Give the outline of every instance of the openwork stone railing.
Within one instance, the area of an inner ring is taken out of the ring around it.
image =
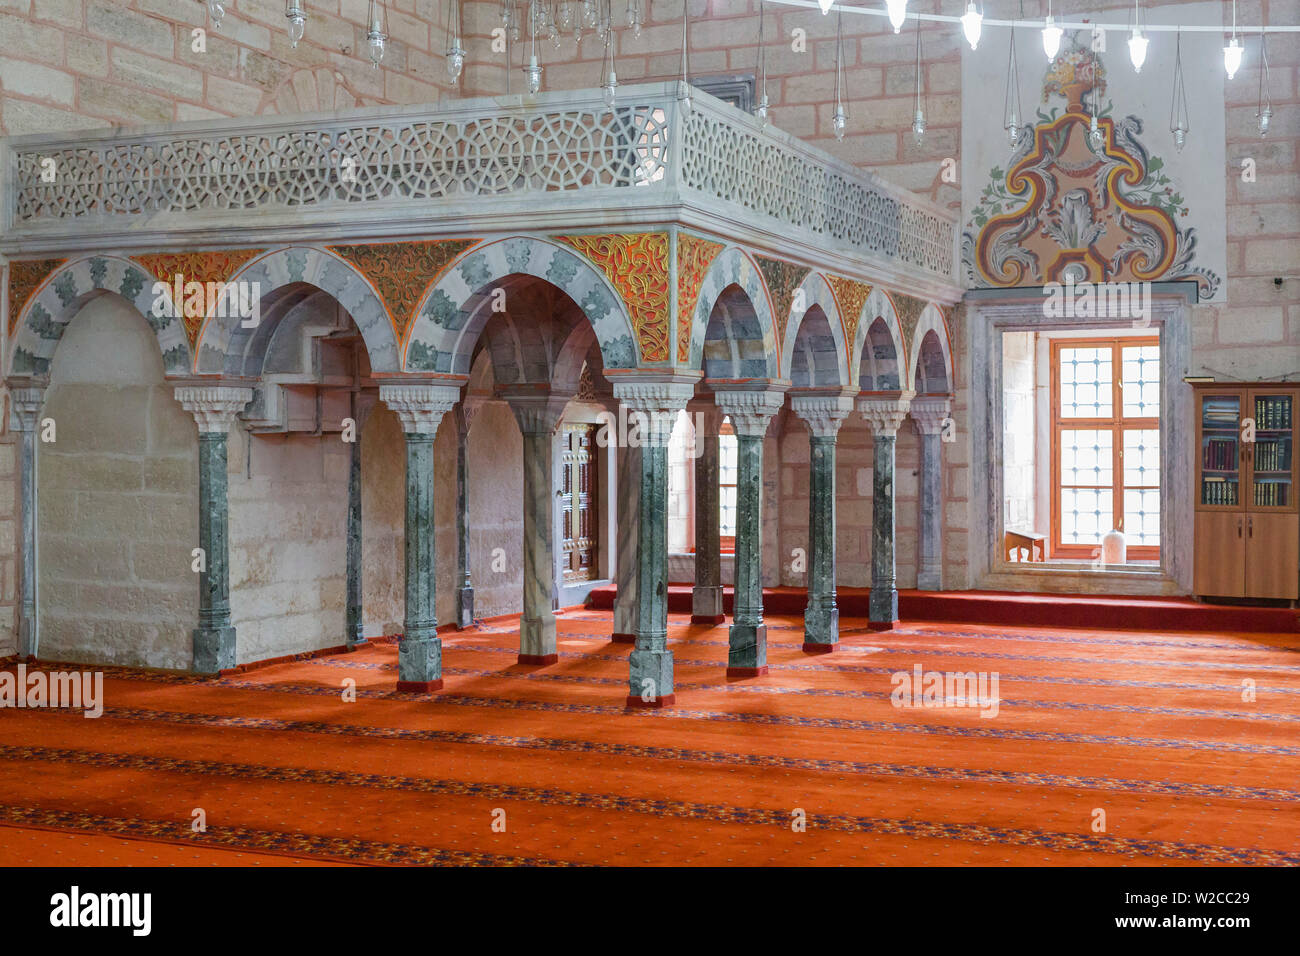
[[[944,210],[844,163],[694,89],[692,110],[682,110],[672,83],[624,88],[611,112],[591,90],[452,102],[440,107],[387,107],[311,116],[226,120],[137,130],[24,137],[3,141],[4,231],[0,252],[95,248],[109,241],[186,244],[219,234],[258,232],[258,241],[330,231],[355,237],[490,228],[543,228],[663,221],[662,206],[694,212],[696,226],[715,220],[778,238],[880,262],[945,283],[955,283],[954,218]]]

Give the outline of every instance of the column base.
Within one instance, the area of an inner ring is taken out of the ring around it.
[[[441,686],[442,679],[441,668],[441,639],[434,633],[429,636],[413,638],[405,635],[398,646],[399,666],[399,690],[406,684],[417,688],[436,683]]]
[[[942,590],[942,573],[937,571],[929,572],[922,570],[918,575],[917,589],[924,591],[938,591]]]
[[[557,651],[555,618],[553,614],[540,618],[520,617],[520,660],[527,658],[538,659],[550,657],[554,660]]]
[[[236,628],[228,625],[224,627],[207,629],[197,628],[192,632],[193,652],[192,668],[196,673],[213,674],[236,667]]]
[[[347,642],[347,648],[349,651],[353,651],[370,646],[370,642],[368,639],[362,638],[357,640]]]
[[[641,696],[629,695],[626,699],[626,707],[631,708],[653,709],[667,707],[675,704],[675,694],[661,697],[648,701],[644,700]]]
[[[38,651],[38,643],[34,623],[30,617],[25,617],[19,622],[17,638],[17,653],[20,658],[26,658],[35,659]]]
[[[880,590],[873,588],[869,597],[869,624],[872,629],[887,629],[891,625],[899,620],[898,609],[898,594],[896,589]],[[886,628],[876,628],[876,624],[885,624]]]
[[[518,663],[525,665],[539,665],[543,666],[558,663],[558,653],[546,654],[538,655],[522,653],[518,655]]]
[[[610,639],[612,643],[621,644],[626,644],[635,645],[635,634],[627,633],[612,633]]]
[[[636,647],[629,655],[629,700],[635,698],[642,703],[636,706],[658,706],[653,701],[666,698],[671,702],[675,697],[673,654],[668,650],[644,650]]]
[[[723,588],[719,586],[695,586],[692,595],[692,623],[721,623],[725,618],[723,608]]]
[[[474,626],[474,591],[472,587],[464,587],[458,590],[457,607],[457,629],[463,629]]]
[[[830,653],[836,650],[839,645],[838,642],[830,643],[822,643],[805,641],[802,645],[802,652],[810,654],[823,654]]]
[[[427,681],[410,681],[398,680],[396,689],[400,693],[428,694],[442,689],[444,684],[442,679]]]
[[[805,641],[803,647],[806,652],[811,647],[823,647],[829,650],[838,644],[838,608],[808,607],[805,612],[804,618],[805,626]]]
[[[755,624],[739,623],[734,621],[729,630],[728,676],[759,676],[767,671],[766,649],[766,624]]]

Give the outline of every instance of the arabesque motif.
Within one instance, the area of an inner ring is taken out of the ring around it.
[[[669,360],[669,255],[668,234],[664,232],[560,236],[553,237],[576,249],[601,269],[625,301],[637,337],[643,362],[663,362]]]
[[[685,364],[689,359],[692,322],[703,279],[710,264],[725,247],[723,243],[714,242],[681,231],[678,235],[677,263],[678,317],[677,346],[677,361]]]
[[[777,324],[777,343],[784,343],[786,328],[792,306],[794,293],[803,282],[811,270],[805,267],[782,260],[768,258],[755,254],[754,257],[771,297],[775,320]]]
[[[826,272],[825,276],[832,289],[840,315],[846,341],[851,349],[856,339],[856,333],[863,309],[872,290],[871,285]]]
[[[210,282],[224,283],[248,262],[262,253],[264,249],[240,249],[236,250],[213,250],[176,253],[156,253],[138,254],[130,257],[161,282],[172,288],[178,275],[182,284],[197,282],[205,285]],[[182,319],[190,346],[194,350],[206,316],[185,314],[181,309],[177,317]]]
[[[68,261],[64,259],[42,259],[40,260],[14,261],[9,264],[8,283],[8,299],[9,303],[8,332],[12,339],[20,315],[35,292],[54,271]]]

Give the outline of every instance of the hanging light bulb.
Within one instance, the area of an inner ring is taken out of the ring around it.
[[[1181,29],[1176,35],[1176,51],[1171,106],[1170,129],[1176,149],[1181,152],[1185,144],[1189,126],[1189,121],[1181,61]]]
[[[369,0],[368,21],[369,28],[366,35],[369,51],[369,57],[373,68],[377,69],[384,56],[386,41],[388,37],[386,32],[385,11],[380,0]]]
[[[906,19],[907,0],[886,0],[886,4],[889,20],[894,29],[894,33],[898,34]]]
[[[1015,44],[1015,27],[1014,22],[1010,32],[1006,90],[1004,98],[1004,114],[1006,118],[1004,129],[1008,132],[1010,144],[1014,147],[1019,137],[1021,129],[1020,121],[1021,103],[1019,92],[1018,63]]]
[[[296,47],[305,34],[306,13],[300,0],[286,0],[286,11],[285,16],[288,23],[288,33],[292,46]]]
[[[224,3],[219,0],[207,0],[207,10],[214,29],[220,29],[221,22],[225,14],[225,8]]]
[[[1237,34],[1237,19],[1236,0],[1232,2],[1232,31],[1229,43],[1223,48],[1225,69],[1230,80],[1234,77],[1241,65],[1243,50],[1240,39]]]
[[[1239,38],[1234,35],[1223,49],[1225,67],[1228,79],[1232,79],[1240,67],[1242,59],[1243,49]]]
[[[770,107],[766,84],[767,75],[766,66],[765,25],[765,5],[763,0],[759,0],[759,9],[760,15],[758,45],[758,60],[756,72],[759,97],[754,113],[762,128],[766,128],[770,120],[769,111]]]
[[[583,7],[583,25],[589,29],[594,29],[597,23],[597,10],[595,0],[584,0]]]
[[[842,99],[844,82],[843,77],[842,9],[837,14],[836,54],[835,67],[835,109],[833,114],[832,125],[833,133],[837,141],[842,141],[844,136],[847,122],[847,116]]]
[[[461,75],[465,61],[466,53],[461,41],[461,24],[459,0],[449,0],[448,7],[447,32],[449,39],[448,47],[445,53],[447,69],[451,82],[455,83]]]
[[[1268,133],[1273,112],[1271,108],[1271,93],[1269,87],[1269,66],[1267,54],[1265,34],[1261,25],[1260,40],[1260,75],[1259,98],[1257,110],[1258,127],[1261,137],[1265,137]]]
[[[540,91],[542,79],[542,69],[537,58],[537,36],[539,24],[539,0],[529,0],[528,10],[530,53],[528,64],[523,68],[526,79],[526,90],[529,95],[535,95]]]
[[[560,48],[561,42],[559,28],[556,15],[549,7],[544,7],[545,24],[547,37],[556,49]]]
[[[603,101],[607,109],[614,110],[618,83],[614,59],[614,39],[612,28],[606,36],[602,65],[602,77],[604,82],[602,87]],[[608,13],[612,8],[612,0],[606,0],[606,9]]]
[[[529,65],[525,68],[527,80],[527,89],[528,93],[534,95],[538,93],[541,87],[542,69],[539,65],[537,57],[534,55],[530,57]]]
[[[818,0],[819,5],[823,14],[824,15],[828,13],[834,3],[834,0]]]
[[[922,145],[926,127],[923,107],[922,92],[920,20],[918,18],[916,32],[916,94],[914,120],[912,126],[915,143],[918,147]]]
[[[1060,27],[1056,26],[1051,11],[1051,0],[1049,0],[1047,14],[1042,32],[1042,40],[1044,51],[1050,63],[1054,61],[1059,52],[1063,31]]]
[[[628,0],[627,15],[627,25],[632,31],[634,36],[638,37],[641,35],[642,21],[642,16],[640,0]]]
[[[683,0],[682,36],[680,70],[677,99],[680,110],[683,116],[688,115],[692,109],[689,80],[688,32],[689,28],[689,0]]]
[[[1135,0],[1134,15],[1130,38],[1127,42],[1131,60],[1136,73],[1140,73],[1143,64],[1146,58],[1149,40],[1143,34],[1141,24],[1141,17],[1140,0]]]
[[[573,23],[573,16],[572,5],[569,0],[565,0],[560,6],[557,22],[557,25],[562,31],[567,32],[572,29]]]
[[[965,12],[960,19],[965,37],[969,43],[972,50],[976,50],[980,38],[982,26],[982,13],[978,11],[974,0],[970,0]]]

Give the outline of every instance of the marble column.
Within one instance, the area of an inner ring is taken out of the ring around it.
[[[454,418],[457,430],[457,577],[458,583],[456,611],[458,629],[470,628],[474,623],[474,592],[471,580],[468,489],[468,441],[473,419],[484,403],[482,398],[467,398],[454,409]]]
[[[791,398],[792,411],[808,426],[810,437],[810,464],[807,599],[803,651],[811,653],[832,652],[838,643],[838,610],[836,602],[836,444],[838,431],[843,421],[853,411],[853,397],[836,393],[832,395],[797,395]]]
[[[937,590],[943,589],[941,535],[943,502],[942,497],[941,448],[944,422],[951,417],[951,400],[946,397],[925,396],[912,399],[909,414],[920,437],[919,522],[918,557],[918,590]]]
[[[874,436],[872,531],[872,581],[869,602],[869,627],[874,630],[888,630],[898,621],[898,596],[896,587],[894,486],[895,482],[895,451],[897,430],[906,414],[914,392],[906,391],[889,398],[859,398],[856,407],[873,430]]]
[[[198,426],[199,480],[199,544],[204,556],[203,570],[199,572],[200,588],[198,626],[193,632],[193,670],[199,673],[217,673],[234,667],[237,663],[236,630],[231,623],[229,571],[227,441],[229,429],[236,416],[254,396],[251,388],[216,385],[178,386],[173,394],[184,409],[193,415]]]
[[[614,383],[615,396],[623,403],[635,425],[629,428],[628,441],[640,442],[640,466],[636,569],[637,614],[635,646],[629,656],[629,691],[626,702],[629,707],[666,707],[675,701],[673,654],[667,647],[667,528],[668,484],[667,448],[676,416],[694,393],[694,382],[676,380],[664,382],[622,381]]]
[[[694,530],[694,567],[695,581],[692,598],[692,624],[717,625],[725,620],[721,579],[719,469],[719,431],[723,416],[713,402],[687,405],[696,427]]]
[[[763,621],[762,558],[763,440],[772,417],[780,410],[785,397],[781,391],[765,390],[747,391],[717,391],[714,398],[720,412],[729,418],[738,438],[737,510],[735,546],[735,577],[733,619],[729,632],[728,677],[755,677],[767,673],[766,644],[766,627]]]
[[[367,643],[363,633],[363,540],[361,438],[364,426],[376,403],[377,395],[372,391],[353,392],[351,411],[355,432],[350,448],[349,492],[346,537],[346,587],[345,640],[348,647],[356,647]]]
[[[558,661],[554,607],[555,585],[555,564],[553,543],[555,514],[554,459],[555,431],[571,396],[537,395],[522,396],[503,392],[523,435],[524,502],[523,507],[523,609],[520,622],[520,652],[518,658],[520,664],[550,665]]]
[[[39,651],[39,632],[37,596],[37,501],[36,480],[37,468],[36,441],[44,395],[43,387],[21,387],[10,390],[10,427],[18,434],[20,483],[19,492],[19,515],[21,526],[20,551],[20,588],[17,627],[18,654],[20,658],[37,658]]]
[[[616,643],[634,644],[637,627],[637,564],[641,461],[641,447],[630,447],[620,441],[616,448],[617,461],[616,592],[612,641]]]
[[[459,387],[405,384],[380,386],[380,397],[398,416],[403,428],[406,447],[405,568],[405,596],[404,631],[399,647],[399,669],[397,691],[427,693],[443,687],[441,664],[441,641],[437,634],[434,486],[434,441],[441,418],[456,405],[460,391]]]

